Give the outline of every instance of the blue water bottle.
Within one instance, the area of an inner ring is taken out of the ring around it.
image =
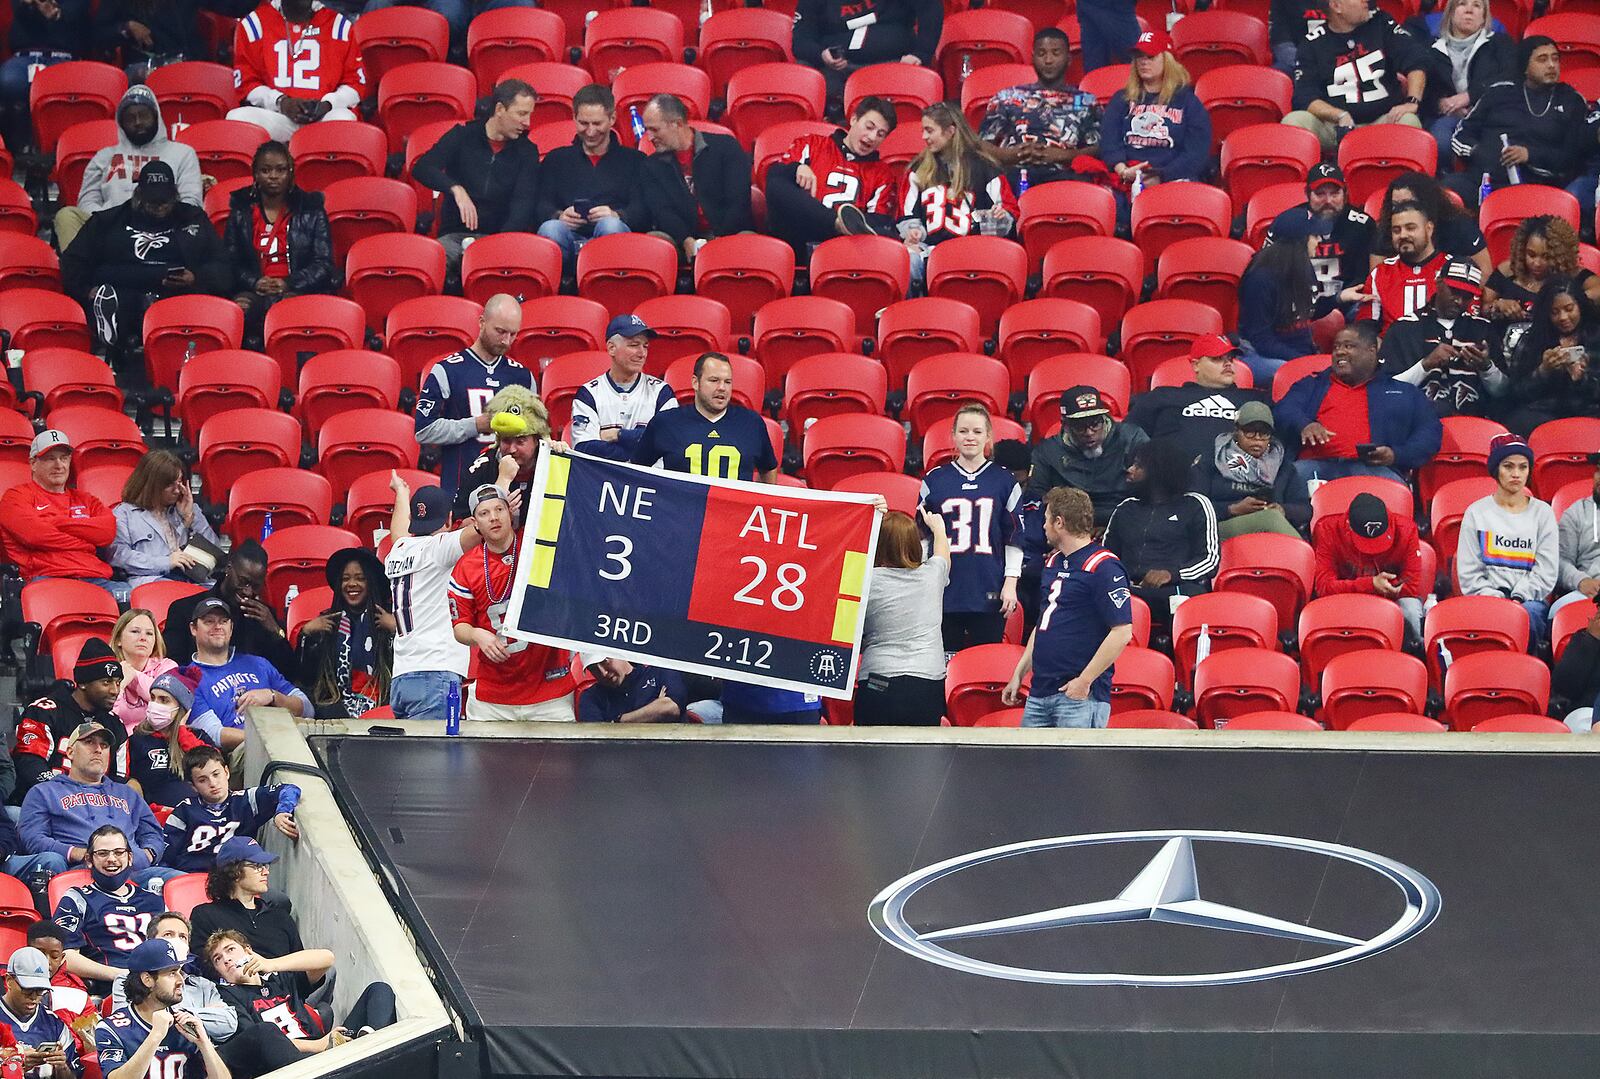
[[[273,529],[272,511],[267,511],[264,516],[260,538],[263,542],[273,533]]]
[[[645,126],[637,106],[630,106],[630,121],[632,130],[637,144],[642,142],[646,135]]]
[[[1029,182],[1028,171],[1025,167],[1018,170],[1018,181],[1016,193],[1018,197],[1026,193],[1029,188]]]
[[[1489,196],[1492,191],[1492,186],[1490,173],[1483,172],[1479,190],[1479,201],[1480,205]]]
[[[447,736],[456,736],[460,734],[461,712],[461,691],[459,682],[453,681],[447,687],[446,696],[445,719],[445,732]]]

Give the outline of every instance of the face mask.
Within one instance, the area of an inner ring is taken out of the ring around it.
[[[91,865],[91,874],[95,884],[103,890],[112,892],[119,891],[127,884],[131,877],[132,869],[131,865],[115,874],[108,874]]]
[[[176,706],[171,704],[157,703],[150,703],[147,707],[146,717],[153,730],[160,731],[166,729],[174,720],[176,712]]]
[[[189,949],[187,941],[169,938],[161,938],[166,940],[171,946],[178,960],[182,963],[186,963],[189,955]]]

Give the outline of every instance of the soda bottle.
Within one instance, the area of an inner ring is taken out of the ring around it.
[[[1026,168],[1022,168],[1018,170],[1018,183],[1016,193],[1019,197],[1027,191],[1029,187],[1029,182],[1028,173]]]
[[[1492,186],[1490,173],[1483,172],[1479,190],[1479,200],[1480,204],[1487,198],[1492,191]]]
[[[637,106],[630,106],[630,124],[637,144],[643,141],[646,135],[645,126]]]
[[[961,60],[960,75],[961,80],[964,82],[971,77],[973,70],[971,55],[970,53],[964,53]]]
[[[703,0],[701,7],[699,18],[699,23],[703,26],[712,16],[714,12],[712,0]]]
[[[262,525],[260,539],[264,541],[273,534],[273,524],[272,513],[270,510],[265,513]]]
[[[445,733],[449,736],[456,736],[460,734],[461,711],[461,692],[459,682],[453,681],[447,687],[446,698]]]

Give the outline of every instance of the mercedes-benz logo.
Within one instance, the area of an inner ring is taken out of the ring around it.
[[[1039,839],[986,849],[952,858],[907,875],[883,890],[868,907],[869,922],[885,940],[915,957],[951,969],[989,977],[1046,984],[1166,986],[1228,985],[1300,974],[1347,964],[1386,951],[1421,933],[1438,915],[1442,902],[1438,889],[1423,874],[1398,862],[1354,847],[1294,837],[1229,831],[1175,830],[1115,832]],[[1038,970],[981,961],[952,951],[943,945],[960,940],[1099,923],[1136,921],[1165,922],[1286,939],[1336,949],[1308,959],[1245,970],[1183,974],[1150,974]],[[1308,852],[1348,862],[1372,871],[1396,886],[1404,901],[1404,910],[1391,926],[1365,940],[1202,899],[1192,850],[1195,842],[1239,844]],[[1028,853],[1075,847],[1162,842],[1160,850],[1116,897],[926,932],[914,930],[903,916],[906,903],[924,886],[975,866]]]

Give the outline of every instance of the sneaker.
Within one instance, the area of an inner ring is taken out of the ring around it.
[[[852,235],[872,235],[875,231],[869,223],[865,214],[859,207],[852,203],[847,203],[840,207],[837,216],[839,223],[845,234]]]

